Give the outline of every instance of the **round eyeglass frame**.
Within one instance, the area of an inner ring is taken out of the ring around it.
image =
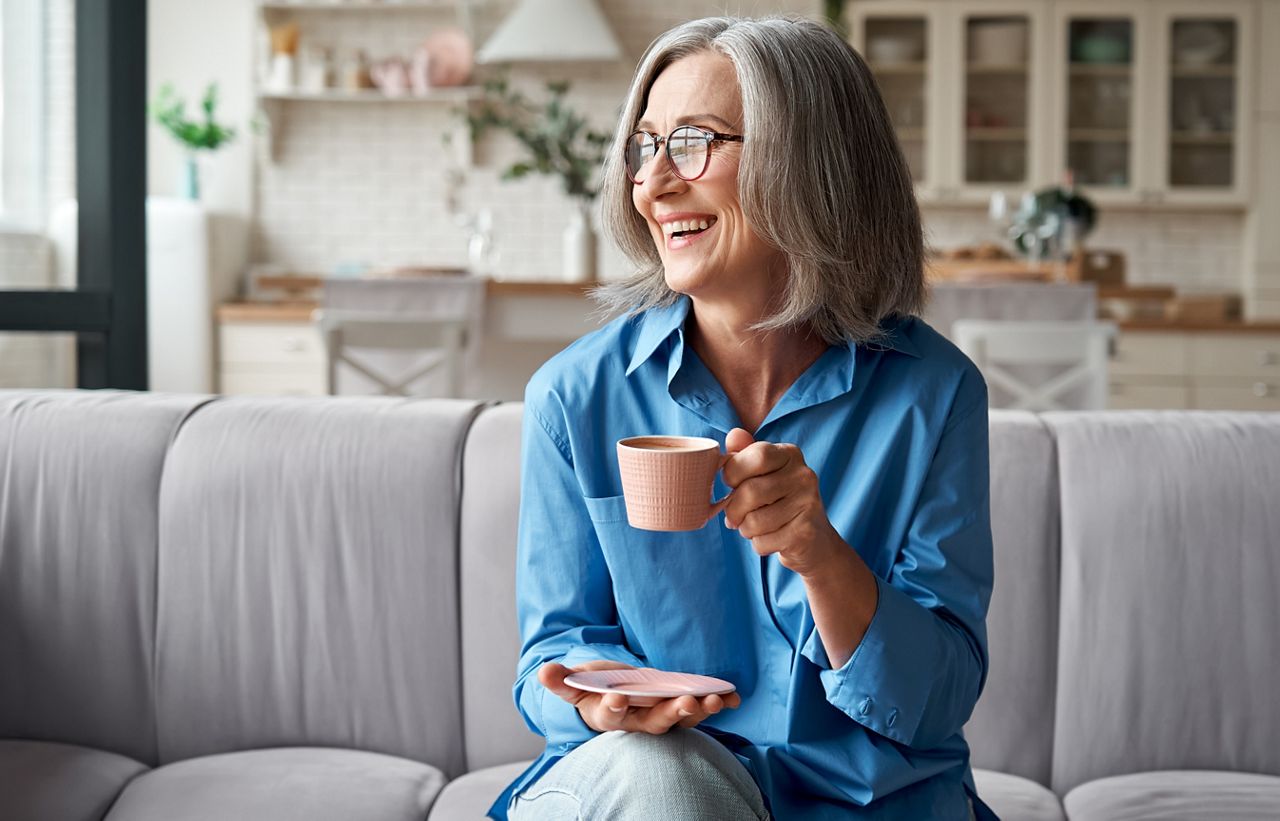
[[[656,159],[660,148],[666,156],[669,165],[675,176],[686,181],[695,181],[706,173],[712,153],[711,147],[714,142],[744,142],[744,136],[717,132],[691,125],[676,126],[666,137],[640,129],[629,134],[623,145],[623,167],[628,178],[633,184],[641,185],[648,176],[638,181],[632,172],[627,161],[627,155],[632,139],[641,134],[648,136],[654,141],[655,155],[639,167],[643,169]],[[705,147],[702,167],[696,175],[686,176],[681,173],[676,162],[670,153],[670,140],[680,131],[696,132],[704,141]]]

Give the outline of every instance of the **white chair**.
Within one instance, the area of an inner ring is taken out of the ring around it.
[[[315,313],[328,354],[327,390],[330,395],[337,394],[339,367],[345,365],[372,381],[384,396],[410,396],[410,385],[437,372],[442,372],[443,391],[435,394],[451,397],[462,397],[462,357],[467,335],[467,323],[464,319],[404,314],[397,315],[326,308]],[[353,349],[364,351],[409,351],[417,354],[414,366],[395,375],[383,371],[367,357],[361,358],[353,354]]]
[[[992,406],[1036,411],[1105,409],[1108,391],[1107,372],[1110,341],[1117,331],[1114,323],[1087,321],[1006,321],[956,320],[952,327],[952,338],[959,348],[974,361],[988,383]],[[1008,402],[1001,399],[1001,394],[1009,396]]]

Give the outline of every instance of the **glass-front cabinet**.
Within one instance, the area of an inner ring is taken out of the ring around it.
[[[1154,93],[1153,120],[1161,125],[1161,138],[1152,157],[1152,172],[1157,184],[1155,193],[1167,201],[1184,202],[1243,201],[1247,195],[1245,169],[1250,129],[1240,125],[1247,118],[1250,94],[1252,8],[1249,2],[1164,2],[1154,5],[1154,61],[1159,67],[1160,86]]]
[[[876,76],[923,202],[985,203],[996,190],[1011,195],[1064,181],[1068,176],[1100,204],[1190,204],[1239,206],[1247,202],[1252,0],[1028,0],[852,0],[847,8],[851,39]]]
[[[1058,110],[1061,126],[1056,131],[1057,149],[1054,167],[1072,172],[1076,184],[1103,198],[1138,199],[1141,194],[1137,161],[1151,136],[1138,108],[1141,98],[1143,77],[1136,62],[1143,54],[1139,36],[1142,4],[1057,4],[1055,64],[1058,70]]]
[[[1021,2],[996,2],[957,3],[951,7],[956,48],[954,76],[961,86],[951,96],[952,106],[948,120],[959,125],[963,138],[951,142],[953,172],[947,183],[959,186],[962,200],[977,197],[985,200],[993,190],[1013,192],[1031,187],[1044,169],[1043,147],[1048,136],[1046,100],[1041,92],[1044,61],[1035,59],[1043,51],[1044,17],[1041,7]]]
[[[937,187],[941,142],[939,138],[941,73],[939,67],[937,48],[942,5],[935,2],[912,2],[863,4],[852,9],[851,34],[853,41],[875,75],[919,193],[925,197]]]

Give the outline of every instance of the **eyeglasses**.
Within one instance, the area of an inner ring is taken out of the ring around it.
[[[726,141],[743,142],[744,136],[719,133],[694,126],[686,125],[677,127],[666,137],[643,131],[635,131],[626,139],[624,151],[624,165],[628,178],[635,184],[642,184],[647,178],[653,166],[650,161],[657,155],[659,148],[665,144],[666,155],[675,174],[683,180],[690,181],[698,179],[706,172],[711,154],[711,143]]]

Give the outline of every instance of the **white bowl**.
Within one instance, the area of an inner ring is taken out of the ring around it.
[[[919,62],[923,55],[923,43],[919,38],[906,35],[880,35],[869,40],[867,48],[867,55],[872,63],[887,64]]]
[[[969,55],[972,63],[982,65],[1016,66],[1025,65],[1027,58],[1027,44],[1028,34],[1027,23],[1020,21],[1002,21],[985,21],[974,23],[969,30]]]

